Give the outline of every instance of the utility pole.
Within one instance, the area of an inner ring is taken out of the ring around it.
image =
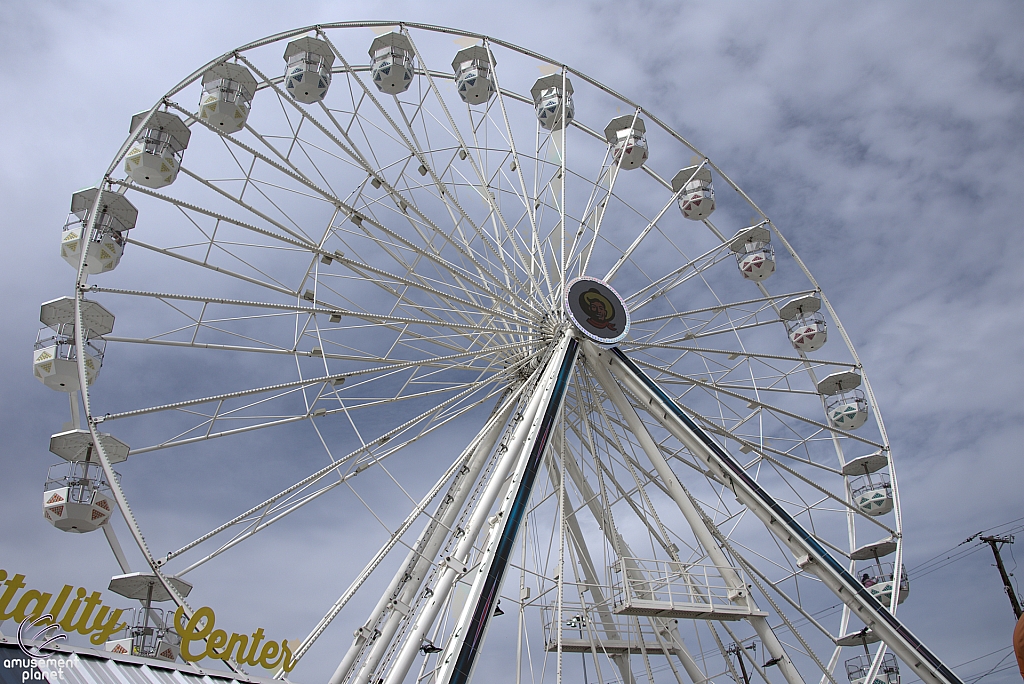
[[[1000,555],[1000,547],[996,544],[1013,543],[1014,539],[1013,535],[991,536],[981,536],[980,541],[989,544],[992,550],[1007,594],[1011,603],[1012,608],[1018,621],[1023,613],[1019,602],[1011,584]]]
[[[740,668],[744,684],[750,684],[750,678],[747,672],[743,658],[742,650],[752,650],[756,653],[757,644],[756,642],[744,647],[741,643],[734,643],[729,647],[727,649],[727,654],[736,655]]]

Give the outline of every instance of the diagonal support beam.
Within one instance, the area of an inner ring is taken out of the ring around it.
[[[352,644],[330,680],[330,684],[340,684],[347,679],[364,647],[369,646],[370,650],[354,682],[367,681],[372,675],[398,629],[403,616],[396,607],[413,604],[423,582],[444,541],[455,525],[457,517],[484,467],[512,412],[520,402],[520,391],[511,394],[467,447],[456,462],[460,467],[453,478],[446,474],[439,483],[452,479],[447,494],[430,517],[423,530],[363,627],[356,630]],[[378,635],[374,636],[377,625],[382,621]],[[339,611],[343,604],[340,598],[337,607]]]
[[[575,546],[581,567],[592,599],[592,603],[597,612],[607,638],[611,640],[620,640],[621,636],[614,621],[614,617],[608,609],[601,582],[577,517],[569,501],[564,488],[560,486],[562,482],[562,475],[555,460],[549,456],[546,460],[549,476],[555,489],[563,491],[561,504],[568,527],[571,543]],[[609,654],[609,657],[619,670],[622,683],[635,684],[635,680],[629,668],[628,654]],[[561,451],[561,434],[557,433],[554,449]]]
[[[551,365],[557,364],[557,373],[532,440],[523,443],[518,464],[496,518],[496,524],[504,520],[500,533],[491,535],[481,555],[478,572],[462,615],[442,656],[436,681],[451,684],[468,684],[499,596],[502,583],[521,525],[525,517],[533,488],[542,463],[544,453],[560,415],[564,397],[575,365],[579,342],[572,337],[564,346],[560,345],[561,359],[556,356]]]
[[[697,457],[715,472],[715,477],[726,483],[739,502],[757,516],[771,532],[790,548],[800,566],[813,573],[827,586],[907,665],[927,684],[963,684],[962,680],[886,609],[808,532],[767,492],[743,469],[741,464],[729,454],[701,428],[652,380],[618,348],[594,351],[595,365],[606,367],[633,395],[646,400],[646,410]]]
[[[567,475],[573,482],[607,540],[619,556],[625,560],[627,572],[631,574],[639,572],[633,553],[616,528],[610,510],[602,508],[601,499],[591,487],[578,463],[572,459],[566,459],[565,468]],[[693,683],[700,684],[709,681],[685,645],[674,621],[657,618],[652,618],[659,632],[667,633],[667,638],[673,646],[676,655]],[[602,467],[594,445],[592,426],[586,425],[586,434],[577,433],[594,460],[597,466]],[[623,491],[621,487],[615,480],[610,470],[604,468],[606,477],[612,480],[619,492]],[[647,521],[642,519],[650,532],[655,533]],[[625,456],[621,448],[616,444],[616,449]],[[608,420],[602,412],[602,419]]]
[[[716,566],[736,597],[735,602],[746,605],[752,612],[758,609],[743,580],[735,570],[688,494],[678,480],[661,451],[618,384],[613,378],[603,359],[608,353],[589,342],[587,342],[587,364],[612,402],[619,410],[631,431],[654,466],[669,495],[677,505],[698,540]],[[803,684],[803,680],[765,617],[752,615],[748,619],[789,684]]]
[[[507,518],[509,498],[515,487],[509,485],[521,481],[531,446],[544,433],[542,429],[553,395],[564,395],[563,367],[569,357],[567,376],[571,372],[578,345],[568,338],[562,338],[546,361],[538,382],[530,391],[522,417],[501,449],[498,459],[455,548],[438,567],[437,576],[427,599],[405,634],[389,671],[383,680],[385,684],[401,684],[405,679],[427,633],[446,604],[455,582],[470,571],[468,563],[477,540],[487,533],[489,515],[496,501],[502,496],[501,509]],[[476,602],[466,601],[471,608]]]

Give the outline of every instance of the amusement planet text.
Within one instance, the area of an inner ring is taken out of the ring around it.
[[[4,668],[11,669],[18,668],[22,669],[22,682],[37,680],[53,682],[55,680],[64,680],[66,671],[74,668],[80,661],[75,653],[68,656],[45,658],[32,658],[28,657],[18,658],[9,658],[2,661]]]

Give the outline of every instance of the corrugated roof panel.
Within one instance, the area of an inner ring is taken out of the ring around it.
[[[138,667],[126,667],[120,668],[120,673],[126,680],[130,684],[150,684],[161,681],[155,676],[156,672],[146,665],[142,665]],[[115,661],[108,661],[108,666],[113,667]]]
[[[110,659],[95,659],[86,656],[79,659],[79,666],[98,676],[93,681],[108,684],[138,684],[127,677],[127,672],[138,668],[134,663],[123,663]]]
[[[124,655],[116,655],[105,651],[62,645],[53,653],[53,657],[66,659],[73,653],[78,655],[77,662],[63,670],[63,678],[52,680],[63,684],[282,684],[270,678],[204,670],[181,664]],[[25,658],[13,640],[0,636],[0,660]],[[0,682],[5,682],[17,673],[13,669],[6,672],[0,666]]]
[[[152,669],[155,680],[163,684],[197,684],[199,682],[215,684],[212,680],[207,677],[196,674],[192,674],[186,675],[176,670],[170,670]]]
[[[92,680],[88,676],[88,671],[84,668],[70,668],[65,671],[63,681],[69,684],[91,684]]]

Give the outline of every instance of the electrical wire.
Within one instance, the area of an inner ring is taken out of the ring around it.
[[[996,669],[1011,655],[1013,655],[1012,651],[1004,655],[994,666],[984,673],[972,679],[966,680],[971,684],[973,684],[979,681],[985,677],[998,671],[1002,671],[1011,667],[1017,663],[1014,663],[1007,667],[1000,670]]]
[[[1003,657],[992,669],[998,667],[1012,652],[1012,646],[1007,646],[991,652],[951,666],[953,668],[958,668],[963,666],[1005,651],[1009,651]],[[907,680],[901,680],[903,684],[915,684],[922,681],[920,678],[914,677],[913,679]],[[985,676],[994,672],[991,671],[980,676]]]
[[[1014,556],[1012,543],[1009,547],[1010,556],[1013,563],[1013,568],[1009,569],[1008,573],[1014,586],[1015,591],[1019,597],[1021,594],[1020,589],[1015,574],[1017,567],[1017,562]]]
[[[953,563],[976,553],[984,549],[985,545],[977,544],[958,554],[947,557],[947,562],[942,563],[931,566],[927,570],[921,571],[917,568],[908,570],[908,575],[912,573],[914,578],[918,579],[931,573],[940,570]]]
[[[974,541],[983,534],[996,531],[1023,520],[1023,516],[980,531],[970,536],[956,545],[908,569],[908,574],[912,574],[916,578],[929,574],[972,554],[985,547],[982,543],[957,551],[961,547]],[[1002,530],[1003,535],[1024,531],[1024,525],[1017,525],[1007,530]]]

